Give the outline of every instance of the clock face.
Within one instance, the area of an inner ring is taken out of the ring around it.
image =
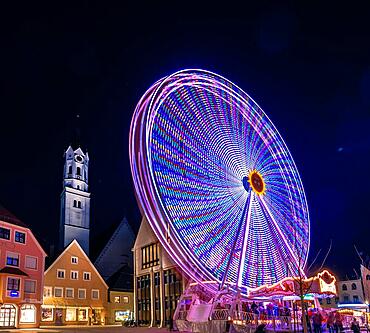
[[[76,162],[81,163],[85,160],[84,159],[83,156],[79,155],[75,155],[75,156],[74,158]]]

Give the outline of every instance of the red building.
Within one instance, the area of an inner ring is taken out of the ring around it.
[[[0,309],[0,328],[5,327],[15,327],[20,328],[39,327],[42,300],[43,288],[44,266],[46,254],[34,236],[31,230],[20,220],[0,205]]]

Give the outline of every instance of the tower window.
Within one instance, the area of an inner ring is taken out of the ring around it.
[[[77,167],[77,175],[80,176],[81,176],[81,168],[79,167]]]
[[[77,184],[77,189],[80,190],[80,186],[78,185]]]
[[[68,171],[69,176],[71,173],[72,175],[72,166],[69,166]]]
[[[77,207],[77,200],[74,200],[73,203],[73,207]]]
[[[78,201],[78,208],[82,208],[81,203],[81,201]]]

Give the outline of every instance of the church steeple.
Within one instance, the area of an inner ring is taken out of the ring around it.
[[[63,190],[61,196],[60,240],[60,249],[64,248],[75,238],[87,254],[89,253],[89,238],[90,216],[90,194],[88,191],[88,175],[89,159],[88,152],[84,153],[81,148],[73,149],[70,145],[64,155],[65,159],[63,177]]]

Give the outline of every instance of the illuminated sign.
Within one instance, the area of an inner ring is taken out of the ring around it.
[[[320,288],[320,292],[323,293],[331,293],[336,295],[336,288],[335,281],[336,283],[336,278],[326,270],[324,270],[324,271],[318,274],[317,276],[319,280]]]
[[[13,298],[19,297],[19,292],[14,290],[10,291],[10,297],[14,297]]]

